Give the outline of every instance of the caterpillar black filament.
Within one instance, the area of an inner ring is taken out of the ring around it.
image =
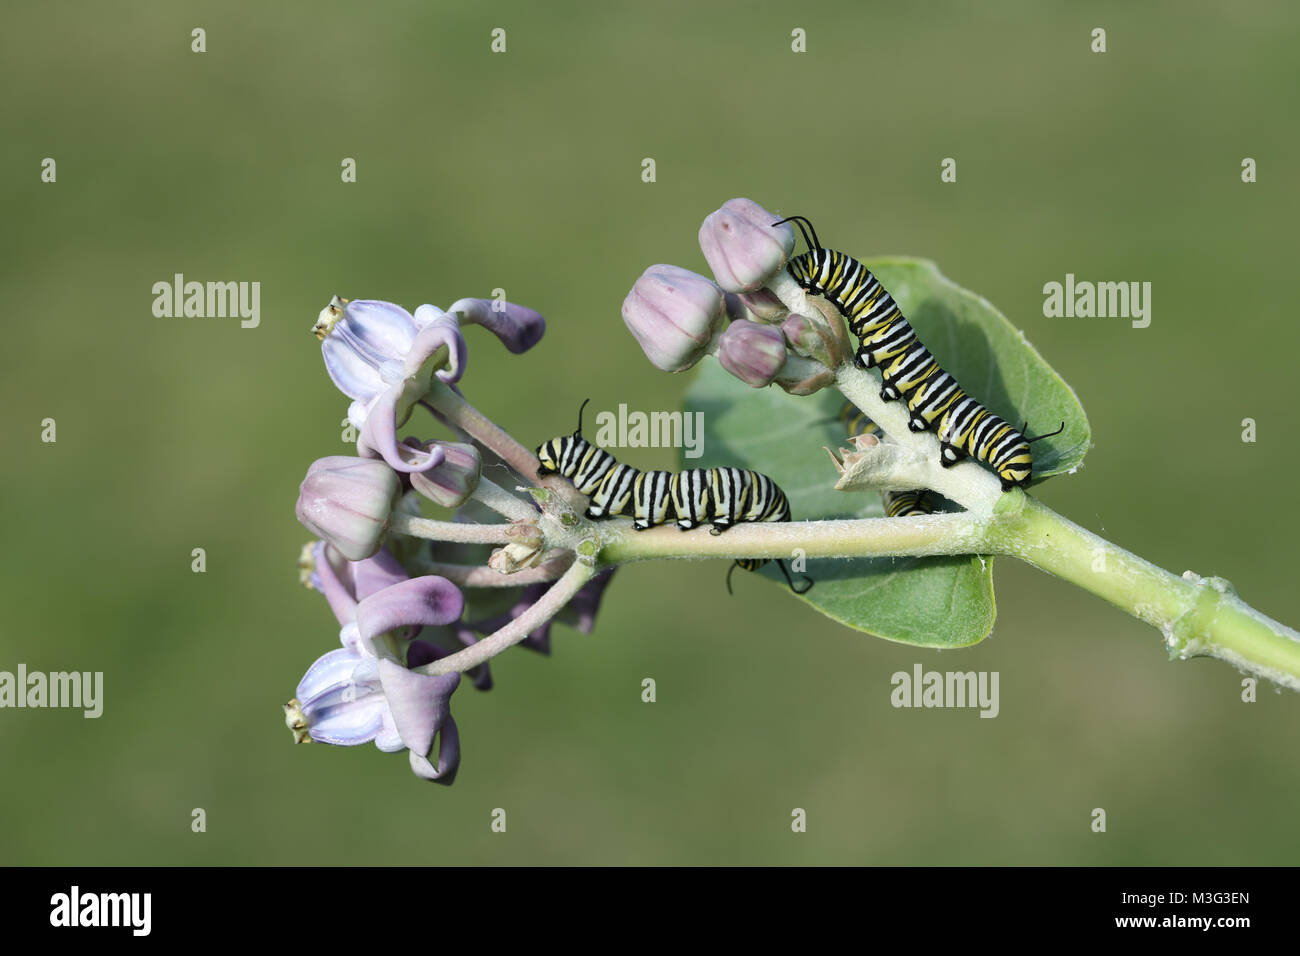
[[[582,411],[580,407],[577,431],[545,441],[537,450],[539,476],[557,474],[569,480],[579,492],[591,498],[585,516],[597,520],[618,516],[632,516],[634,530],[643,530],[673,521],[684,531],[709,522],[713,535],[722,533],[737,522],[790,521],[791,513],[787,496],[771,478],[755,471],[729,467],[685,470],[678,473],[660,470],[642,471],[617,461],[614,456],[586,440],[581,434]],[[736,559],[732,567],[754,572],[766,564],[769,559]],[[776,561],[794,593],[804,594],[814,583],[809,579],[802,590],[796,587],[783,561]],[[726,583],[730,593],[730,569]]]
[[[860,343],[854,359],[861,368],[879,367],[882,377],[881,399],[888,401],[904,399],[910,414],[909,427],[914,431],[937,429],[941,444],[941,465],[948,467],[970,456],[991,467],[999,476],[1004,490],[1029,484],[1032,474],[1030,443],[1060,432],[1029,438],[969,396],[949,373],[943,370],[912,329],[891,295],[863,263],[839,251],[822,248],[810,221],[795,215],[773,225],[794,221],[809,250],[789,261],[786,272],[806,291],[824,296],[844,316]]]

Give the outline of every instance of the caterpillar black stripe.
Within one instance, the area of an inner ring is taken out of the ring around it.
[[[882,492],[882,496],[886,515],[890,517],[901,517],[916,514],[932,514],[936,508],[934,497],[927,489]],[[878,425],[852,403],[846,401],[840,410],[838,417],[847,430],[850,437],[866,434],[880,435],[881,431]]]
[[[709,522],[712,534],[720,534],[737,522],[790,521],[791,513],[787,496],[770,477],[754,471],[732,467],[691,469],[676,473],[662,470],[643,471],[618,462],[614,456],[586,440],[581,434],[582,408],[577,429],[572,434],[553,438],[538,447],[539,476],[558,474],[571,481],[577,491],[591,498],[585,516],[597,520],[618,516],[631,516],[634,530],[643,530],[673,521],[684,531]],[[736,559],[732,567],[753,571],[767,564],[769,559]],[[796,587],[783,561],[776,561],[794,593],[804,594],[814,583],[809,579],[802,590]],[[730,592],[730,570],[727,585]]]
[[[821,295],[836,306],[860,341],[854,360],[861,368],[879,367],[882,377],[881,399],[888,401],[904,399],[910,413],[909,428],[914,431],[937,429],[941,444],[941,465],[948,467],[970,456],[991,467],[999,476],[1004,490],[1029,484],[1032,474],[1030,443],[1062,431],[1029,438],[965,393],[953,376],[942,369],[917,336],[890,294],[863,263],[839,251],[822,248],[810,221],[795,215],[773,225],[794,222],[802,234],[809,251],[790,259],[786,271],[806,292]]]

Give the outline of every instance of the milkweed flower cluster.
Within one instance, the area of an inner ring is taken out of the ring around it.
[[[610,572],[593,575],[563,601],[547,599],[554,582],[572,561],[572,554],[543,565],[534,524],[538,511],[532,500],[490,482],[483,476],[485,455],[497,461],[487,434],[472,421],[453,421],[464,403],[454,385],[462,381],[469,361],[463,325],[483,325],[516,355],[539,342],[546,326],[541,313],[512,303],[478,299],[459,299],[447,311],[423,304],[412,313],[390,302],[333,298],[313,326],[329,378],[351,400],[347,419],[357,430],[356,456],[330,455],[309,465],[295,509],[300,522],[319,538],[304,549],[300,564],[302,582],[324,596],[338,623],[338,645],[310,664],[284,714],[295,741],[351,746],[371,742],[385,752],[407,751],[412,771],[421,778],[449,785],[460,765],[460,733],[451,713],[451,698],[465,677],[480,691],[493,686],[486,660],[440,673],[441,662],[518,622],[540,617],[520,643],[549,654],[551,619],[567,605],[578,629],[589,632]],[[515,579],[499,573],[481,549],[494,544],[514,546],[535,545],[512,569],[535,566]],[[398,434],[421,404],[452,432],[447,439],[424,440]],[[423,519],[421,502],[452,512],[448,521]],[[506,524],[482,523],[494,513],[508,519]],[[475,563],[453,563],[469,555]]]

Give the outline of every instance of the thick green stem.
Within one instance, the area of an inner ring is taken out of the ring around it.
[[[1010,555],[1090,591],[1128,613],[1160,629],[1172,657],[1212,656],[1300,691],[1300,634],[1243,603],[1226,581],[1185,572],[1180,578],[1081,528],[1019,491],[1006,494],[997,509],[989,540],[994,552]]]
[[[808,558],[835,558],[969,554],[1000,554],[1015,557],[1088,590],[1160,630],[1172,657],[1211,656],[1300,691],[1300,634],[1247,606],[1224,580],[1186,573],[1178,577],[1079,527],[1017,489],[1002,495],[991,517],[962,513],[890,518],[743,524],[715,537],[702,528],[683,533],[667,526],[635,533],[625,521],[604,526],[599,563],[614,564],[648,559],[751,558],[790,558],[799,550]]]
[[[910,516],[905,518],[881,518],[741,524],[715,536],[704,526],[685,533],[669,525],[638,532],[631,530],[630,521],[604,532],[599,560],[606,565],[649,559],[755,558],[792,558],[796,549],[808,558],[836,558],[987,553],[985,538],[990,519],[977,519],[966,513]]]

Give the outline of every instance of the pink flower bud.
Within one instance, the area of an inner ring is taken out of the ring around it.
[[[755,292],[738,295],[740,301],[755,320],[772,323],[779,323],[790,314],[788,309],[782,301],[772,292],[765,287]]]
[[[676,266],[656,265],[646,270],[633,286],[622,306],[623,319],[651,362],[662,370],[676,372],[690,368],[707,352],[725,313],[724,293],[711,280]]]
[[[331,456],[312,463],[301,486],[296,509],[297,517],[303,525],[331,544],[347,559],[360,562],[377,552],[395,500],[400,490],[400,483],[395,473],[381,460],[336,456]]]
[[[723,333],[719,341],[718,357],[722,366],[730,373],[753,387],[763,387],[769,384],[785,364],[787,353],[785,339],[780,329],[745,320],[740,320],[732,323]]]
[[[449,508],[459,507],[472,495],[480,480],[482,466],[481,455],[473,445],[448,442],[429,442],[428,446],[440,446],[445,456],[443,461],[428,471],[413,473],[410,478],[413,489],[438,505]]]
[[[771,224],[782,218],[769,212],[750,199],[738,198],[729,200],[704,220],[699,232],[699,240],[702,251],[720,286],[727,291],[739,293],[757,291],[782,268],[794,249],[795,239],[793,227],[787,223],[775,227]]]

